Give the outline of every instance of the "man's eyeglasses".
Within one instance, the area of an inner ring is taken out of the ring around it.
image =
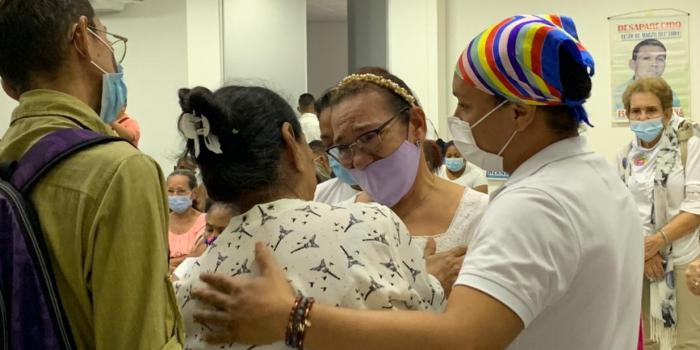
[[[112,51],[117,64],[121,64],[125,58],[127,46],[126,44],[128,40],[125,36],[121,36],[92,26],[87,28],[94,35],[102,41],[102,37],[97,34],[97,32],[104,33],[107,37],[108,42],[105,42],[110,48]]]
[[[357,138],[353,143],[345,145],[336,145],[329,148],[326,152],[337,161],[345,167],[350,167],[352,163],[355,151],[357,147],[368,153],[376,155],[377,152],[382,144],[382,140],[381,136],[386,129],[392,125],[392,123],[406,111],[410,108],[404,108],[378,127],[372,130],[368,131],[357,137]]]

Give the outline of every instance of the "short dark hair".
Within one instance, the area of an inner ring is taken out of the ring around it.
[[[205,213],[207,213],[208,214],[216,209],[220,209],[224,210],[230,214],[231,215],[235,214],[234,213],[234,207],[229,203],[214,201],[210,199],[207,199],[207,201],[205,205]]]
[[[589,98],[592,86],[591,80],[586,67],[581,65],[561,46],[560,51],[559,73],[563,89],[562,93],[564,97],[570,100],[584,100]],[[572,107],[564,105],[540,107],[547,112],[545,116],[547,124],[551,130],[560,135],[568,135],[573,133],[577,133],[580,122],[577,118]]]
[[[205,116],[209,121],[211,133],[217,136],[221,146],[222,153],[218,154],[211,151],[206,147],[204,137],[199,135],[200,153],[195,158],[201,172],[204,184],[210,197],[215,201],[234,202],[244,195],[275,185],[280,176],[280,159],[284,146],[281,128],[285,122],[290,124],[298,142],[302,137],[301,126],[291,106],[280,96],[267,88],[252,86],[225,86],[213,93],[205,87],[179,90],[180,104],[183,112]],[[194,156],[194,140],[186,140],[187,152]]]
[[[309,146],[315,154],[325,154],[326,148],[321,140],[315,140],[311,142],[310,141]]]
[[[424,154],[426,162],[430,171],[434,173],[439,169],[443,162],[443,157],[442,152],[439,145],[435,141],[431,140],[425,140],[422,144],[422,150]]]
[[[190,190],[193,190],[197,188],[198,184],[197,185],[197,180],[195,175],[193,171],[182,169],[177,169],[179,170],[175,170],[169,174],[167,178],[170,178],[174,176],[183,176],[187,177]]]
[[[315,106],[315,110],[318,116],[320,117],[321,113],[331,105],[332,96],[335,88],[329,88],[324,92],[320,98],[316,100],[314,106]]]
[[[94,11],[88,0],[5,0],[0,2],[0,77],[22,92],[29,90],[31,81],[37,73],[55,74],[65,59],[66,49],[71,44],[67,39],[71,26],[79,20],[80,16],[86,16],[91,24],[94,17]]]
[[[299,106],[305,108],[306,108],[313,105],[315,101],[315,100],[314,96],[309,93],[305,93],[301,95],[300,94],[298,101]]]
[[[636,60],[637,58],[638,53],[641,47],[646,46],[656,46],[662,48],[665,53],[667,51],[665,45],[660,41],[656,39],[645,39],[636,44],[633,50],[632,55],[632,60]]]

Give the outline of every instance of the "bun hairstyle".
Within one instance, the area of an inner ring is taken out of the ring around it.
[[[559,64],[559,72],[564,96],[572,100],[585,100],[589,98],[591,93],[592,85],[591,79],[586,68],[577,63],[573,57],[562,47],[559,50],[560,59]],[[580,122],[577,118],[574,108],[564,105],[557,106],[546,106],[540,107],[548,112],[546,116],[546,122],[550,129],[558,134],[565,135],[577,132]]]
[[[297,140],[301,140],[302,134],[301,127],[291,106],[275,92],[263,87],[227,86],[213,92],[203,87],[179,90],[179,100],[183,114],[188,113],[208,119],[211,133],[217,137],[221,148],[221,154],[213,152],[205,145],[204,136],[199,135],[200,153],[195,157],[194,139],[187,139],[186,150],[198,164],[209,196],[215,201],[234,202],[243,195],[275,185],[280,175],[280,161],[283,144],[281,128],[285,121],[291,125]]]

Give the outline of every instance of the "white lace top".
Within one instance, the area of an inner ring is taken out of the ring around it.
[[[469,245],[475,231],[488,205],[489,200],[489,196],[483,193],[467,188],[466,188],[451,223],[446,232],[432,236],[414,236],[414,240],[424,248],[427,238],[433,238],[436,242],[436,252],[439,253],[460,246]]]

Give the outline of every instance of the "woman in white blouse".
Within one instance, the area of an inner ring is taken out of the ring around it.
[[[327,152],[347,169],[368,197],[359,199],[373,200],[389,207],[403,220],[412,236],[424,244],[432,237],[435,241],[438,252],[444,252],[468,245],[479,222],[488,204],[488,196],[484,194],[445,180],[431,172],[428,167],[420,144],[425,141],[427,131],[425,114],[408,87],[400,78],[388,73],[376,71],[374,73],[354,74],[347,77],[335,88],[331,101],[332,111],[331,121],[334,135],[334,145]]]
[[[311,202],[316,184],[313,156],[291,107],[275,93],[265,88],[230,86],[219,89],[214,93],[200,87],[179,92],[183,111],[179,123],[180,132],[188,138],[187,148],[196,158],[210,197],[214,200],[232,204],[236,213],[225,230],[175,286],[177,298],[185,320],[187,349],[220,349],[205,344],[201,336],[208,325],[196,323],[192,315],[198,302],[191,299],[192,288],[207,288],[199,279],[201,272],[223,272],[233,276],[258,273],[253,254],[256,241],[268,245],[288,273],[291,284],[299,293],[316,298],[320,302],[352,308],[379,309],[441,310],[445,297],[439,282],[427,273],[421,249],[413,242],[401,220],[389,209],[377,204],[351,204],[336,206]],[[284,349],[283,342],[257,348],[258,349]],[[224,348],[247,349],[248,345],[232,344]]]
[[[453,141],[449,141],[445,147],[445,157],[444,165],[439,168],[438,176],[450,181],[486,194],[488,193],[488,185],[486,177],[483,170],[471,164],[463,158]]]
[[[621,176],[633,194],[644,228],[645,244],[645,281],[643,297],[643,307],[645,323],[645,333],[650,342],[660,343],[661,349],[700,349],[700,299],[693,296],[686,287],[685,272],[688,265],[700,255],[700,244],[698,240],[698,228],[700,224],[700,140],[693,132],[694,126],[689,122],[672,115],[672,90],[662,78],[643,78],[630,83],[623,96],[623,101],[635,138],[618,154],[618,168]]]

